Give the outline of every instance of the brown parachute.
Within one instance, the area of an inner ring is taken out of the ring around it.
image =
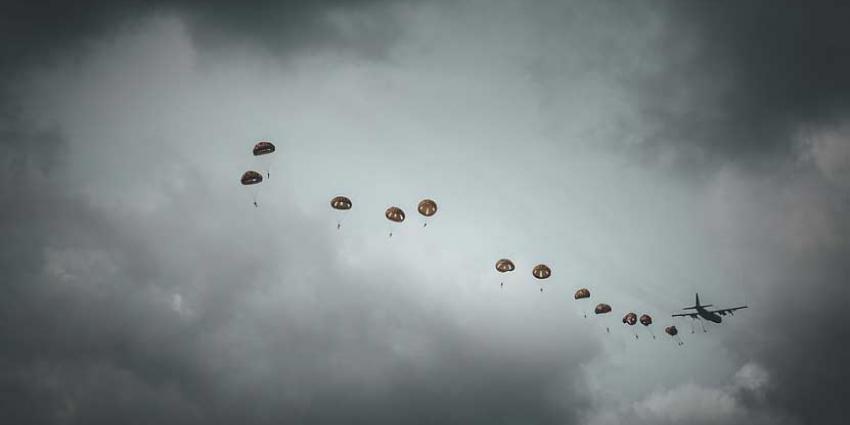
[[[340,210],[348,210],[352,208],[352,203],[350,199],[344,196],[336,196],[330,201],[330,205],[331,205],[333,209]]]
[[[538,264],[533,268],[532,273],[533,276],[538,279],[546,279],[550,277],[552,272],[550,268],[544,264]]]
[[[622,322],[630,326],[634,326],[637,322],[637,316],[634,312],[629,312],[622,318]]]
[[[385,217],[390,221],[399,223],[404,221],[405,217],[405,214],[403,210],[397,207],[392,206],[388,208],[385,212]]]
[[[684,344],[680,337],[678,335],[678,331],[676,327],[677,326],[672,325],[665,328],[665,332],[672,337],[673,340],[680,346]]]
[[[575,292],[574,298],[577,300],[581,299],[585,299],[590,297],[590,291],[586,288],[581,288]]]
[[[260,141],[254,145],[253,150],[253,156],[257,156],[269,154],[275,151],[275,146],[271,142],[265,141]]]
[[[259,173],[255,171],[246,171],[241,178],[241,185],[252,185],[257,184],[263,181],[263,176]]]
[[[430,217],[434,215],[437,211],[437,206],[436,202],[430,199],[423,199],[418,205],[418,212],[422,215],[426,217]]]
[[[652,324],[653,322],[651,316],[650,316],[646,314],[642,314],[639,319],[640,323],[644,326],[648,326]]]
[[[595,314],[603,314],[610,313],[612,310],[611,306],[607,304],[601,303],[595,307]]]
[[[504,258],[497,261],[495,265],[496,270],[501,273],[511,272],[515,270],[515,266],[513,262],[509,259]]]

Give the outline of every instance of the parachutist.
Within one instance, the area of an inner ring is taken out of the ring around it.
[[[256,207],[258,207],[258,203],[255,201],[254,200],[253,205]]]
[[[436,202],[430,199],[425,199],[419,202],[417,209],[419,213],[427,219],[427,218],[432,216],[436,213],[438,208]],[[423,227],[427,227],[427,221],[423,222]]]
[[[503,289],[503,285],[504,285],[502,281],[500,284],[501,289],[502,287]]]
[[[344,211],[350,210],[352,206],[352,203],[350,199],[344,196],[335,196],[330,202],[331,207],[338,212],[337,219],[337,231],[341,228],[342,215]]]

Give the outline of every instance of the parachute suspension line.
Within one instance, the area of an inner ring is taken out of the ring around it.
[[[701,320],[700,319],[700,324],[704,333],[707,333],[707,328],[706,330],[705,323]]]
[[[694,334],[695,332],[695,328],[694,321],[697,319],[691,318],[690,326],[691,328],[691,334]]]

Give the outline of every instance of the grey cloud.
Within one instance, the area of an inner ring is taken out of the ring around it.
[[[61,423],[270,423],[291,418],[300,423],[432,422],[447,423],[506,422],[569,423],[585,403],[578,364],[595,354],[597,346],[570,326],[538,325],[532,338],[494,339],[456,322],[450,309],[419,298],[411,287],[422,286],[421,278],[400,266],[386,265],[354,271],[344,266],[327,233],[313,232],[324,224],[285,207],[269,216],[229,197],[231,193],[204,178],[209,169],[187,165],[184,158],[161,146],[128,136],[125,140],[86,139],[86,149],[114,144],[148,170],[140,185],[157,188],[159,199],[153,208],[128,209],[81,194],[79,175],[114,183],[106,186],[144,199],[144,190],[122,185],[133,171],[125,169],[106,175],[103,157],[91,168],[62,160],[82,149],[62,136],[63,127],[40,133],[36,123],[19,121],[9,135],[2,171],[2,225],[0,334],[7,343],[0,347],[2,408],[17,423]],[[180,170],[180,175],[160,180],[155,175],[164,170]]]
[[[655,130],[647,135],[645,144],[661,148],[650,152],[657,154],[667,149],[678,150],[687,163],[743,162],[751,165],[770,166],[794,155],[795,137],[802,127],[810,125],[831,126],[843,120],[850,107],[850,83],[845,76],[850,72],[850,47],[845,41],[850,34],[843,22],[850,18],[850,8],[844,2],[821,2],[806,4],[790,1],[757,1],[740,4],[725,2],[671,2],[670,19],[658,43],[658,59],[665,64],[656,72],[645,73],[631,82],[638,91],[640,107],[644,118],[655,125]]]
[[[586,419],[588,424],[597,425],[638,424],[736,424],[741,423],[764,424],[793,424],[797,422],[788,419],[783,412],[773,411],[773,407],[763,402],[762,392],[771,385],[766,371],[757,364],[747,362],[726,385],[715,387],[702,386],[692,383],[684,384],[668,389],[651,391],[643,399],[618,407],[605,409]]]
[[[308,46],[312,48],[335,46],[354,49],[367,54],[379,54],[385,45],[392,42],[395,29],[391,14],[381,14],[388,9],[386,2],[378,0],[349,1],[329,0],[303,2],[261,0],[235,3],[224,1],[206,2],[201,4],[179,0],[159,0],[151,2],[131,0],[105,1],[92,0],[72,3],[60,1],[32,2],[14,2],[7,4],[0,20],[0,33],[7,42],[2,46],[0,68],[4,72],[38,63],[51,63],[53,56],[67,49],[73,49],[78,42],[110,34],[154,14],[173,13],[181,15],[188,23],[197,40],[205,45],[258,44],[275,53],[282,53]],[[349,25],[343,28],[334,24],[333,12],[350,12]]]
[[[233,202],[179,158],[147,152],[135,158],[140,169],[181,170],[181,177],[199,184],[151,186],[162,198],[153,210],[130,212],[80,195],[80,181],[67,181],[66,157],[94,150],[100,139],[74,146],[64,133],[67,128],[31,123],[33,113],[20,113],[21,98],[4,98],[0,128],[0,408],[19,423],[277,422],[281,417],[298,417],[303,423],[389,421],[558,423],[590,408],[579,365],[600,353],[583,328],[537,323],[549,345],[538,337],[489,338],[477,328],[454,321],[450,307],[434,305],[401,288],[419,285],[417,276],[400,266],[352,271],[334,253],[333,240],[307,231],[322,225],[289,209],[273,220],[286,237],[267,233],[232,209]],[[733,407],[720,419],[841,423],[849,331],[842,316],[847,295],[847,132],[840,118],[846,108],[848,73],[841,26],[846,9],[819,4],[803,10],[764,4],[614,4],[501,10],[501,6],[471,3],[406,24],[471,31],[464,40],[449,30],[401,53],[461,62],[481,83],[481,93],[517,76],[499,67],[525,66],[534,84],[507,87],[505,104],[480,109],[475,126],[511,120],[498,113],[537,89],[540,108],[529,116],[549,116],[541,131],[553,145],[577,134],[595,140],[618,138],[600,150],[627,150],[654,161],[672,155],[688,166],[666,176],[686,183],[632,195],[589,218],[567,208],[585,227],[626,210],[641,220],[614,220],[630,233],[597,248],[604,253],[643,250],[667,229],[649,214],[704,200],[705,227],[682,244],[683,262],[720,270],[691,280],[732,301],[746,295],[753,328],[728,338],[723,346],[742,362],[756,361],[770,374],[769,384],[737,383],[736,391],[695,383],[637,401],[646,423],[658,423],[684,414],[707,414],[702,399]],[[108,38],[143,17],[173,12],[202,50],[246,46],[278,53],[312,51],[315,46],[381,56],[395,42],[400,26],[383,3],[301,3],[296,6],[262,1],[243,7],[196,8],[184,3],[91,3],[84,7],[58,2],[41,7],[19,4],[2,21],[5,88],[17,96],[22,72],[33,65],[73,67],[61,61],[75,57],[81,41]],[[517,192],[557,191],[565,175],[539,171],[546,167],[539,154],[554,160],[571,152],[537,144],[537,153],[513,148],[507,142],[492,164],[473,143],[459,147],[463,158],[446,160],[508,170],[500,178],[528,172],[531,163],[541,166],[513,184]],[[602,191],[615,182],[577,182],[566,199],[592,205],[594,193],[577,185],[588,184]],[[426,64],[452,75],[429,74],[435,87],[466,82],[446,63]],[[689,194],[656,209],[642,209],[649,198],[680,190]],[[552,247],[593,238],[576,230],[563,239],[547,226]],[[685,291],[686,283],[661,283],[647,298]],[[502,204],[486,194],[479,195],[488,216]],[[368,146],[371,163],[383,166],[383,147]],[[687,250],[695,239],[711,241],[716,251]],[[659,275],[661,271],[629,270],[625,279]],[[478,105],[458,101],[446,108],[464,113]],[[476,94],[466,87],[438,92],[441,96]],[[504,139],[532,139],[523,128]],[[575,120],[595,123],[569,134]],[[417,144],[396,157],[422,155]],[[373,90],[394,89],[376,76]],[[601,264],[630,259],[593,256]],[[96,168],[72,171],[96,179]],[[250,254],[258,245],[272,261]],[[492,40],[477,32],[496,26]],[[620,187],[637,192],[646,189],[639,183]],[[670,255],[669,247],[657,246],[658,256]],[[441,175],[451,185],[464,177]],[[648,222],[645,235],[633,221]],[[710,283],[712,277],[729,277],[729,282]],[[503,55],[505,48],[520,51],[518,56]]]

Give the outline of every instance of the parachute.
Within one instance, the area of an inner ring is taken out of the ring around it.
[[[544,264],[538,264],[532,269],[532,274],[536,279],[541,280],[548,279],[552,273],[550,268]],[[539,291],[543,291],[542,285]]]
[[[611,313],[612,309],[610,305],[603,303],[601,303],[596,306],[594,311],[596,315]],[[610,329],[607,325],[606,328],[606,332],[610,334]]]
[[[648,315],[648,314],[644,314],[640,316],[639,321],[644,327],[648,330],[654,340],[656,338],[652,330],[649,326],[653,323],[651,316]]]
[[[423,227],[427,227],[428,222],[428,218],[432,217],[437,211],[437,206],[436,202],[430,199],[423,199],[418,205],[418,211],[424,218]]]
[[[254,145],[253,150],[253,155],[255,156],[266,155],[274,152],[276,148],[271,142],[265,141],[260,141]]]
[[[637,323],[638,319],[636,314],[632,312],[628,312],[622,319],[622,322],[627,325],[631,327],[632,327]],[[638,335],[636,331],[634,333],[636,339],[638,339]]]
[[[609,313],[613,310],[612,309],[610,305],[603,303],[599,303],[595,308],[595,314],[599,315],[600,314],[605,314]]]
[[[352,203],[350,199],[344,196],[335,196],[330,202],[333,209],[340,210],[348,210],[352,208]]]
[[[532,273],[533,276],[538,279],[548,279],[551,275],[551,269],[547,266],[543,264],[538,264],[533,268]]]
[[[271,158],[271,153],[275,152],[276,149],[274,144],[268,141],[259,141],[254,145],[253,150],[253,155],[256,157],[260,157],[259,160],[265,172],[267,178],[270,178]]]
[[[250,170],[245,172],[242,176],[240,180],[242,185],[247,186],[253,186],[263,181],[263,176],[259,173],[255,171]],[[254,186],[251,191],[254,206],[257,207],[258,206],[257,199],[257,190]]]
[[[389,237],[392,237],[393,233],[393,227],[392,223],[402,223],[405,219],[405,214],[403,210],[394,206],[390,206],[385,212],[385,217],[391,222],[390,225]]]
[[[665,332],[672,337],[672,338],[679,346],[683,345],[683,343],[681,339],[678,335],[678,331],[676,327],[677,326],[672,325],[665,328]]]
[[[502,258],[497,261],[495,265],[496,270],[500,273],[504,273],[511,272],[515,270],[515,265],[511,260],[506,258]],[[500,282],[500,287],[503,287],[504,281]]]
[[[393,222],[399,222],[397,223],[403,222],[405,218],[405,214],[403,210],[397,207],[390,207],[385,211],[385,215],[387,219]]]
[[[590,291],[586,288],[581,288],[575,292],[574,296],[575,300],[585,300],[590,298]],[[586,312],[587,304],[583,303],[582,313],[585,318],[587,317],[587,310]]]
[[[513,262],[509,259],[504,258],[497,261],[495,267],[497,271],[501,273],[510,272],[515,270],[515,266]]]
[[[246,171],[241,178],[241,185],[252,185],[257,184],[263,181],[262,175],[255,171]]]
[[[337,210],[337,229],[339,230],[341,226],[342,218],[342,212],[352,209],[352,203],[350,199],[344,196],[335,196],[330,202],[331,207],[335,210]]]

